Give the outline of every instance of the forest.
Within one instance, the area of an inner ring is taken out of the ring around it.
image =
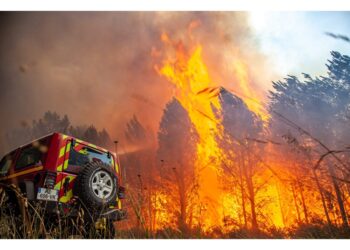
[[[121,146],[117,149],[122,163],[123,177],[127,190],[126,206],[129,216],[126,221],[118,223],[117,237],[124,238],[349,238],[350,190],[350,57],[333,51],[327,64],[327,75],[314,77],[304,73],[301,78],[291,75],[273,83],[266,102],[256,102],[263,114],[254,111],[245,101],[246,97],[220,86],[210,86],[207,72],[197,71],[192,75],[170,62],[158,71],[178,88],[178,82],[201,83],[195,91],[191,88],[182,88],[180,93],[168,102],[164,108],[158,131],[149,130],[134,114],[126,124],[124,131],[125,136],[118,141],[120,145],[133,145],[137,150],[126,152]],[[23,122],[3,137],[1,152],[2,154],[31,140],[55,131],[74,136],[114,151],[113,139],[105,129],[99,130],[93,125],[72,125],[67,115],[61,115],[53,111],[47,111],[42,117],[29,123]],[[191,60],[200,59],[200,54],[195,53],[184,59],[183,64],[188,65]],[[203,74],[198,79],[194,74]],[[193,77],[192,82],[186,77]]]
[[[126,136],[132,143],[149,145],[146,150],[127,154],[124,159],[129,187],[129,201],[136,216],[133,219],[140,237],[181,237],[256,238],[349,238],[350,180],[349,156],[350,100],[350,58],[337,52],[331,52],[331,58],[326,64],[328,72],[326,76],[312,77],[304,72],[302,80],[292,75],[274,83],[264,107],[268,120],[257,113],[253,112],[238,95],[221,87],[205,89],[199,93],[208,92],[213,100],[205,111],[192,108],[181,97],[172,99],[164,109],[157,136],[153,136],[135,117],[129,121],[126,131]],[[176,68],[172,68],[176,73],[168,76],[180,75]]]

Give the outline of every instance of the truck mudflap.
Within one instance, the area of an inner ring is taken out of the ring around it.
[[[127,218],[127,212],[125,210],[119,209],[112,209],[107,212],[102,214],[101,217],[104,217],[113,221],[119,221]]]

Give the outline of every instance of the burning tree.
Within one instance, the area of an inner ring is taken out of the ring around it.
[[[270,128],[275,137],[284,137],[288,144],[304,154],[304,161],[299,163],[299,169],[302,165],[302,172],[307,175],[313,182],[313,187],[309,187],[309,193],[303,194],[303,187],[299,188],[303,203],[305,222],[308,224],[306,199],[310,199],[314,194],[318,194],[319,205],[323,210],[323,216],[327,221],[329,225],[341,223],[344,227],[348,229],[348,216],[346,212],[349,208],[349,194],[348,190],[349,176],[349,152],[348,148],[349,132],[350,82],[350,58],[335,52],[331,52],[332,58],[327,65],[329,75],[315,79],[305,73],[303,82],[291,75],[283,81],[273,83],[274,90],[270,94],[270,110],[272,117],[270,124]],[[289,172],[294,164],[285,164]],[[314,212],[315,202],[308,208]],[[294,157],[290,160],[294,162],[297,157],[294,152]],[[285,149],[282,153],[289,150]]]
[[[196,148],[198,141],[198,135],[189,117],[187,112],[182,106],[178,100],[175,98],[167,104],[162,117],[158,134],[158,141],[159,145],[158,152],[158,157],[161,162],[160,169],[160,185],[162,190],[166,196],[167,204],[167,215],[172,222],[176,217],[176,223],[179,229],[184,232],[192,226],[193,220],[195,215],[195,200],[197,196],[197,177],[195,173]]]
[[[149,204],[148,228],[153,231],[170,227],[180,229],[183,233],[196,226],[206,233],[221,232],[244,229],[258,233],[278,228],[328,223],[330,227],[341,224],[348,229],[348,213],[350,204],[349,169],[349,117],[350,98],[349,93],[349,58],[333,52],[333,57],[328,66],[328,77],[313,78],[305,74],[303,82],[292,76],[273,84],[268,110],[262,105],[263,101],[258,100],[251,83],[248,66],[238,58],[234,58],[234,77],[237,88],[247,96],[242,97],[234,91],[222,88],[211,79],[207,66],[202,58],[203,48],[201,43],[186,45],[182,41],[174,42],[164,33],[160,36],[167,50],[156,53],[162,56],[162,62],[155,66],[156,71],[173,85],[174,99],[166,105],[159,127],[157,161],[142,170],[152,177],[144,179],[144,174],[138,174],[142,204]],[[135,118],[128,125],[127,140],[139,142],[138,138],[144,138],[143,128]],[[144,193],[146,185],[149,191],[145,199]]]
[[[221,110],[217,115],[222,117],[222,122],[218,125],[222,128],[223,133],[217,135],[218,144],[222,150],[222,169],[221,174],[223,189],[230,193],[223,199],[231,199],[231,209],[228,207],[225,218],[226,225],[229,219],[233,220],[233,224],[240,227],[247,227],[249,222],[252,229],[258,229],[258,214],[264,207],[263,203],[267,200],[263,199],[258,200],[258,192],[264,189],[269,177],[263,176],[265,173],[264,168],[261,164],[261,155],[263,148],[259,140],[263,134],[263,123],[260,117],[250,111],[241,99],[222,88],[219,95]],[[241,207],[241,209],[236,208]]]
[[[206,65],[202,57],[202,47],[199,43],[193,46],[186,47],[181,41],[177,42],[172,41],[164,32],[161,37],[166,46],[170,46],[171,53],[165,53],[166,58],[162,61],[162,67],[156,66],[157,72],[165,77],[169,82],[173,84],[176,97],[187,112],[190,119],[198,133],[198,142],[196,150],[196,157],[194,170],[198,179],[198,190],[200,203],[199,212],[199,220],[197,223],[205,232],[223,225],[224,210],[234,211],[233,207],[225,201],[227,189],[223,189],[220,184],[220,176],[222,172],[223,159],[229,159],[233,162],[233,157],[226,156],[223,150],[223,143],[219,142],[217,138],[223,138],[223,121],[222,108],[223,102],[219,102],[220,86],[213,81],[210,76]],[[244,194],[244,205],[249,199],[251,222],[253,228],[258,228],[257,219],[256,189],[261,189],[264,185],[264,181],[261,176],[257,186],[253,183],[253,176],[258,174],[259,157],[252,154],[246,147],[253,147],[258,148],[256,143],[248,142],[245,137],[241,145],[246,151],[241,150],[242,155],[239,159],[244,159],[244,168],[241,164],[241,177],[244,178],[244,183],[241,180],[242,188],[244,184],[244,192],[249,192],[249,195]],[[247,71],[243,64],[239,64],[239,68],[236,64],[237,77],[241,86],[246,87],[245,90],[250,93]],[[252,118],[254,126],[247,129],[262,130],[261,119],[256,116],[256,118]],[[243,106],[246,113],[252,114],[247,106]],[[231,142],[233,146],[237,141],[233,142],[231,137]],[[246,222],[248,219],[248,214],[246,211]],[[240,61],[238,57],[236,61]],[[256,181],[259,177],[255,177]]]

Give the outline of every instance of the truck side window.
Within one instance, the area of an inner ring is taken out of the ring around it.
[[[28,147],[23,149],[22,149],[19,157],[16,163],[16,169],[19,169],[27,167],[31,165],[35,165],[41,163],[42,154],[37,147]]]
[[[30,144],[21,149],[20,155],[16,161],[16,164],[15,169],[21,169],[29,166],[36,165],[43,165],[47,155],[48,147],[50,141],[50,137],[47,137],[40,140],[34,141]]]
[[[0,175],[2,175],[3,176],[7,174],[9,170],[11,165],[12,165],[13,159],[12,161],[12,156],[10,155],[8,155],[4,157],[3,158],[0,163]]]

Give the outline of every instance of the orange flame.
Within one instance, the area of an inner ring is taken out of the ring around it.
[[[219,109],[220,107],[217,97],[211,98],[207,95],[203,95],[197,94],[206,89],[218,86],[210,78],[207,68],[202,59],[202,47],[199,45],[194,48],[192,54],[187,53],[182,43],[178,43],[176,47],[176,55],[175,59],[169,59],[164,62],[162,68],[158,70],[160,74],[165,76],[175,86],[176,96],[186,110],[187,110],[191,120],[200,136],[200,141],[197,147],[197,160],[195,168],[200,179],[201,184],[199,192],[202,200],[217,201],[220,193],[216,170],[218,169],[216,159],[219,153],[219,149],[214,136],[219,133],[217,126],[220,122],[213,113],[211,105]],[[210,208],[209,204],[203,204],[209,208],[204,221],[201,221],[202,226],[208,225],[212,225],[219,222],[219,216],[217,211],[217,207]],[[206,119],[203,114],[204,114],[211,119]]]
[[[236,226],[236,221],[242,221],[241,204],[239,197],[223,186],[218,177],[221,172],[221,168],[223,153],[217,143],[217,135],[222,136],[223,130],[221,123],[221,118],[214,114],[213,107],[220,113],[221,108],[218,96],[221,87],[211,79],[208,69],[202,57],[203,47],[200,43],[187,49],[182,42],[173,42],[167,34],[163,33],[160,38],[168,49],[161,52],[165,58],[161,67],[156,66],[156,71],[174,85],[174,94],[186,110],[199,135],[199,142],[197,146],[197,156],[195,164],[195,169],[200,185],[199,190],[200,208],[194,211],[201,211],[196,216],[196,222],[203,230],[208,231],[211,227],[218,226],[229,230]],[[269,200],[264,206],[263,210],[268,224],[278,227],[291,226],[296,220],[296,215],[294,209],[289,207],[293,200],[290,189],[290,185],[282,182],[267,168],[262,168],[254,179],[255,185],[259,187],[265,186],[255,198],[257,203]],[[252,86],[252,82],[247,64],[241,58],[236,58],[232,65],[235,80],[241,95],[237,94],[245,103],[250,110],[266,121],[269,115],[263,110],[259,96]],[[199,22],[192,22],[189,28],[189,33],[198,26]],[[275,163],[274,168],[278,170],[280,165]],[[295,202],[299,202],[300,197],[294,197]],[[166,222],[163,215],[162,223]],[[273,149],[266,147],[268,151]],[[230,220],[234,221],[231,226]],[[165,196],[161,199],[166,200]]]
[[[166,33],[162,33],[161,39],[165,45],[172,46],[169,52],[175,49],[175,53],[164,60],[161,68],[156,67],[157,72],[166,77],[175,87],[175,95],[188,112],[189,116],[199,135],[200,140],[197,146],[197,159],[195,164],[195,168],[200,180],[200,188],[199,193],[205,215],[201,215],[202,220],[198,223],[206,230],[214,225],[221,226],[225,212],[229,211],[231,216],[235,213],[234,209],[238,206],[237,202],[228,194],[223,194],[219,184],[218,175],[220,170],[219,161],[222,153],[216,142],[216,136],[222,133],[220,125],[222,121],[213,114],[213,106],[220,111],[221,109],[218,98],[219,88],[221,86],[211,80],[207,67],[202,58],[202,46],[199,44],[187,50],[181,42],[174,43]],[[255,102],[259,102],[256,95],[249,85],[249,80],[247,67],[242,61],[236,60],[233,65],[239,86],[245,97],[248,96],[252,98],[243,98],[250,109],[260,115],[264,115],[262,111],[257,107]],[[198,22],[192,22],[189,27],[189,33],[201,23]]]
[[[237,58],[236,59],[233,63],[232,69],[233,67],[234,76],[236,77],[239,88],[241,92],[240,96],[244,101],[249,109],[253,112],[258,115],[263,119],[261,120],[267,121],[269,117],[269,116],[265,110],[263,109],[263,105],[258,95],[253,89],[251,85],[251,80],[249,76],[249,72],[247,64],[241,60]]]

